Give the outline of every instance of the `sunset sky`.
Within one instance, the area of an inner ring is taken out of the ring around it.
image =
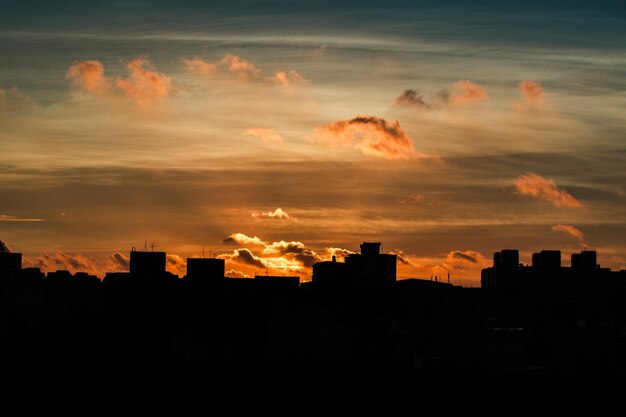
[[[25,253],[25,264],[48,270],[83,270],[103,276],[105,271],[125,270],[130,247],[142,248],[146,240],[169,254],[168,270],[184,276],[184,258],[210,253],[225,258],[230,276],[252,276],[256,273],[296,274],[308,280],[311,263],[358,250],[361,241],[382,241],[384,251],[399,254],[398,278],[451,274],[453,282],[477,286],[481,268],[490,265],[493,252],[507,247],[520,249],[522,262],[529,263],[532,251],[561,248],[563,264],[569,266],[569,254],[585,247],[599,251],[599,264],[616,269],[626,267],[626,8],[621,1],[527,1],[515,7],[504,1],[127,1],[91,2],[1,1],[0,30],[0,238],[11,250]]]

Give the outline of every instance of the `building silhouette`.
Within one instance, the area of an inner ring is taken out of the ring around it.
[[[166,252],[130,251],[130,272],[108,272],[103,280],[84,272],[51,271],[44,275],[38,268],[21,268],[21,254],[0,252],[0,366],[20,368],[26,363],[44,365],[52,361],[76,368],[98,364],[105,367],[169,366],[208,370],[214,374],[266,374],[270,372],[293,372],[303,375],[410,375],[417,378],[435,375],[575,374],[598,373],[623,374],[626,370],[626,271],[612,271],[597,265],[597,252],[588,251],[572,254],[570,266],[561,266],[561,252],[547,249],[532,255],[531,266],[521,263],[518,249],[505,249],[494,253],[492,266],[481,270],[481,288],[468,288],[426,279],[396,280],[396,255],[381,253],[381,242],[362,242],[360,253],[348,255],[343,263],[334,259],[313,264],[312,281],[301,283],[298,276],[257,275],[251,278],[226,278],[224,259],[187,258],[187,275],[181,279],[166,271]]]

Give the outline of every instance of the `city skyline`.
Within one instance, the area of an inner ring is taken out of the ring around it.
[[[529,263],[533,252],[558,247],[566,257],[585,248],[598,251],[598,263],[617,271],[626,265],[626,157],[625,10],[618,2],[530,2],[523,6],[484,1],[479,9],[457,1],[387,2],[242,2],[237,5],[155,1],[97,5],[72,2],[8,1],[0,19],[0,126],[0,239],[14,251],[24,253],[24,265],[97,273],[124,266],[131,247],[154,243],[169,254],[168,268],[181,276],[185,258],[207,252],[224,257],[233,274],[253,276],[255,271],[309,276],[312,263],[359,250],[355,242],[382,240],[385,252],[398,254],[398,279],[451,274],[454,282],[480,286],[480,270],[491,265],[491,254],[505,247],[519,247],[522,262]]]

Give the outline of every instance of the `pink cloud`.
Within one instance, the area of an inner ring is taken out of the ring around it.
[[[198,57],[195,57],[191,59],[183,59],[184,64],[189,72],[197,74],[206,75],[210,74],[215,71],[217,66],[214,64],[206,61]]]
[[[268,142],[281,143],[283,142],[283,138],[275,129],[269,128],[257,127],[249,128],[242,132],[243,135],[256,137],[260,139],[264,142]]]
[[[520,91],[523,99],[527,102],[533,103],[534,102],[539,102],[545,99],[545,93],[542,86],[539,82],[535,81],[523,80],[519,84]]]
[[[455,83],[454,83],[449,93],[449,102],[453,104],[461,104],[479,102],[489,99],[485,89],[481,86],[466,80],[461,80]]]
[[[390,159],[413,159],[426,156],[415,152],[411,139],[401,127],[398,121],[390,122],[382,118],[374,116],[357,116],[351,119],[333,122],[327,125],[319,126],[315,129],[316,136],[323,142],[333,144],[351,145],[360,150],[363,154]]]
[[[552,230],[557,232],[561,232],[569,235],[581,241],[584,239],[584,235],[583,235],[582,231],[571,225],[569,225],[557,224],[552,227]]]
[[[149,61],[143,58],[137,58],[127,63],[127,68],[130,72],[130,76],[126,79],[118,78],[115,82],[116,86],[121,89],[129,96],[135,99],[140,104],[144,105],[162,98],[170,94],[172,90],[171,77],[158,72]]]
[[[582,207],[582,203],[570,194],[565,191],[558,189],[553,179],[546,179],[537,174],[531,173],[527,173],[520,176],[515,180],[515,185],[518,193],[539,198],[549,202],[558,207],[564,207],[577,208]]]
[[[72,64],[66,73],[66,78],[73,80],[78,85],[88,91],[95,93],[106,93],[110,87],[110,81],[105,77],[103,65],[100,61],[94,60],[90,60],[86,61],[77,61]]]

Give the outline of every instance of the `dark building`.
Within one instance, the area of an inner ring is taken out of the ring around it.
[[[396,280],[396,270],[397,256],[390,254],[380,254],[381,242],[364,242],[360,245],[361,249],[361,254],[351,254],[347,256],[345,261],[348,274],[354,283],[359,284],[393,284]]]
[[[254,281],[256,285],[263,288],[276,289],[295,289],[296,291],[299,286],[300,280],[299,276],[281,276],[259,275],[254,276]]]
[[[166,270],[166,252],[153,252],[132,250],[130,254],[130,274],[136,276],[161,276],[165,274]]]
[[[312,282],[316,285],[327,287],[342,286],[348,284],[347,268],[345,263],[341,262],[336,262],[336,258],[333,255],[333,261],[328,261],[316,262],[313,266]]]
[[[534,253],[532,256],[532,266],[536,268],[549,269],[557,269],[561,267],[561,252],[556,250],[543,250],[538,253]]]
[[[17,270],[21,269],[22,257],[22,253],[16,253],[6,252],[0,251],[0,272],[10,270]]]
[[[593,270],[598,267],[597,262],[597,253],[594,251],[583,251],[580,253],[573,253],[571,256],[571,267],[576,270]]]
[[[192,281],[205,280],[215,281],[224,279],[225,275],[225,263],[224,259],[210,258],[187,258],[187,278]]]

